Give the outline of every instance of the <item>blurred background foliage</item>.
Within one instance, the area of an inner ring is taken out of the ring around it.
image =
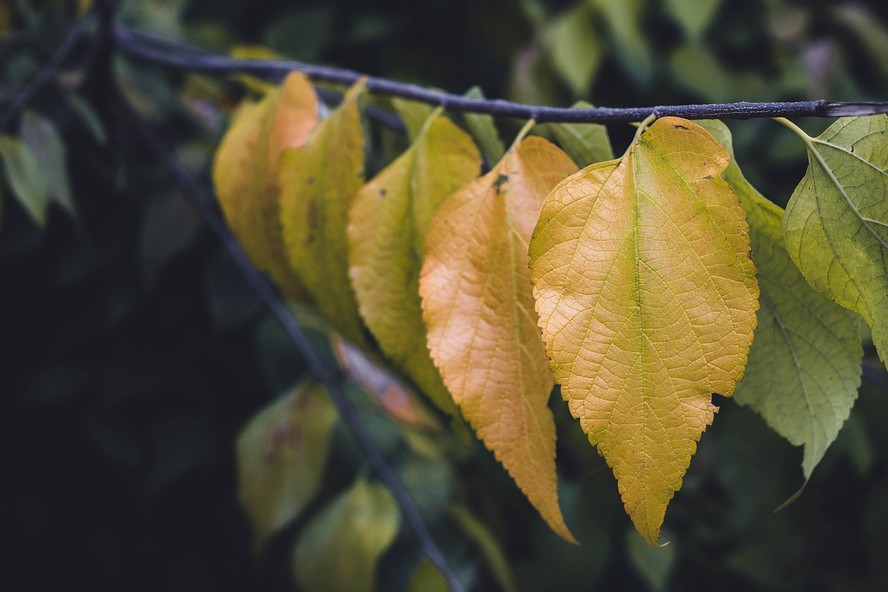
[[[324,418],[329,429],[303,434],[290,406],[325,400],[306,380],[300,358],[173,184],[118,118],[100,54],[83,44],[21,114],[0,132],[0,326],[3,409],[0,445],[5,476],[0,526],[8,541],[3,579],[24,591],[81,582],[99,590],[312,590],[333,571],[354,569],[365,583],[338,582],[339,590],[375,581],[378,590],[441,590],[441,584],[341,424]],[[867,591],[888,588],[888,378],[870,347],[859,402],[799,500],[778,514],[771,511],[801,487],[800,452],[778,437],[754,414],[726,399],[666,517],[663,549],[644,546],[623,512],[611,474],[556,396],[552,397],[561,436],[558,454],[565,518],[583,546],[572,547],[551,534],[484,447],[384,386],[372,395],[344,377],[345,388],[408,488],[461,580],[472,590],[760,590]],[[480,85],[486,95],[559,106],[581,100],[612,106],[743,100],[888,99],[888,5],[881,2],[669,0],[459,0],[401,1],[130,0],[121,15],[130,24],[228,53],[234,46],[259,46],[280,54],[458,92]],[[124,95],[174,146],[177,157],[203,181],[232,106],[245,91],[234,79],[166,72],[119,58],[112,65]],[[88,1],[1,0],[0,10],[0,114],[40,68]],[[758,190],[782,206],[805,169],[804,145],[768,120],[731,123],[739,163]],[[303,458],[303,480],[280,478],[259,503],[250,491],[238,492],[236,449],[244,459],[297,450],[306,438],[323,438],[322,457]],[[371,169],[376,171],[407,145],[404,136],[370,123]],[[318,350],[334,364],[320,321],[300,310]],[[634,129],[626,125],[609,127],[615,151],[622,152]],[[244,427],[262,410],[270,428],[251,435]],[[264,552],[254,543],[249,515],[268,539]],[[496,121],[507,144],[521,121]],[[800,121],[810,133],[825,128],[827,121]],[[308,474],[315,475],[308,491],[295,492]]]

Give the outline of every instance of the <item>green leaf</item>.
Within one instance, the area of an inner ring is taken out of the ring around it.
[[[392,543],[398,530],[400,517],[394,499],[384,486],[359,479],[349,491],[339,496],[308,524],[299,537],[294,554],[293,571],[298,587],[306,592],[373,592],[378,560]]]
[[[553,123],[542,126],[550,132],[563,150],[568,153],[578,166],[583,167],[595,163],[613,159],[613,153],[606,126],[599,124]],[[584,109],[594,107],[590,103],[583,101],[573,104],[573,108]]]
[[[449,592],[448,584],[441,573],[427,557],[422,557],[410,577],[407,588],[407,592]]]
[[[602,49],[600,37],[594,21],[594,11],[587,4],[579,3],[554,19],[545,32],[545,47],[555,69],[570,86],[575,95],[581,95],[587,93],[598,70],[602,55]]]
[[[492,166],[500,160],[505,152],[505,148],[495,124],[492,116],[484,114],[472,113],[464,113],[463,118],[472,135],[477,142],[485,161]],[[468,98],[484,99],[484,94],[480,87],[474,86],[464,94]]]
[[[410,142],[415,142],[424,128],[426,122],[432,114],[435,109],[431,106],[421,102],[404,99],[397,97],[393,97],[391,101],[405,125]]]
[[[499,542],[485,524],[473,515],[467,508],[460,506],[455,506],[450,509],[450,514],[459,524],[465,533],[475,542],[488,564],[492,574],[503,592],[514,592],[518,589],[510,566],[502,547]]]
[[[872,330],[873,341],[882,360],[888,359],[888,224],[888,115],[839,119],[817,138],[811,138],[791,122],[781,120],[800,136],[808,147],[809,165],[804,177],[791,196],[783,222],[783,230],[789,255],[810,285],[842,306],[860,314]]]
[[[21,139],[35,157],[41,168],[42,173],[47,179],[51,198],[76,219],[76,211],[69,183],[65,145],[53,122],[31,111],[27,111],[22,115],[20,130]]]
[[[685,35],[689,40],[698,41],[720,8],[721,0],[666,0],[666,9],[682,29]]]
[[[14,195],[39,228],[45,225],[51,190],[48,178],[43,173],[40,168],[40,163],[25,143],[18,139],[7,136],[0,136],[0,156],[3,160],[7,181]]]
[[[669,577],[673,569],[676,559],[675,546],[667,544],[656,547],[649,546],[638,533],[632,530],[627,530],[625,539],[628,557],[635,570],[648,584],[652,590],[664,590]],[[668,537],[668,533],[664,531],[664,536]]]
[[[532,277],[539,324],[557,381],[571,412],[614,471],[625,508],[645,540],[656,545],[668,503],[680,486],[703,431],[713,420],[712,392],[730,396],[744,371],[756,321],[758,289],[749,255],[748,227],[736,197],[719,175],[728,166],[729,156],[705,130],[685,119],[664,117],[642,131],[621,159],[591,165],[560,183],[546,198],[530,246]]]
[[[439,408],[451,414],[456,411],[454,403],[429,355],[419,292],[419,277],[423,257],[426,232],[434,212],[447,197],[480,173],[480,156],[470,137],[443,116],[429,119],[412,146],[357,193],[350,212],[349,244],[350,274],[362,317],[378,342],[382,351],[426,393]]]
[[[699,122],[714,135],[733,158],[722,176],[738,196],[750,223],[750,235],[761,293],[757,327],[744,379],[737,387],[735,398],[739,404],[749,406],[765,418],[769,425],[794,445],[804,445],[803,470],[808,479],[828,447],[836,438],[856,399],[861,379],[861,363],[863,352],[858,328],[859,318],[811,289],[792,262],[785,248],[781,226],[784,211],[760,195],[745,179],[732,155],[730,131],[721,121]]]
[[[357,99],[365,89],[361,80],[348,90],[341,105],[316,127],[305,145],[284,151],[281,158],[278,180],[280,189],[280,212],[284,242],[291,267],[315,301],[322,314],[346,338],[359,346],[365,343],[363,326],[348,275],[348,247],[347,236],[348,214],[354,197],[363,184],[364,141]]]
[[[239,495],[253,526],[254,548],[258,554],[269,537],[298,516],[319,490],[330,447],[332,429],[337,419],[337,413],[326,390],[318,383],[303,383],[253,417],[237,439],[237,452]]]
[[[593,6],[597,8],[604,18],[616,46],[617,59],[621,62],[625,71],[638,82],[644,84],[650,81],[653,74],[653,62],[651,53],[642,30],[642,19],[646,10],[646,0],[586,0]]]

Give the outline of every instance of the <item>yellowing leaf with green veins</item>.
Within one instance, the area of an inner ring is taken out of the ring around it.
[[[620,159],[592,165],[559,184],[546,199],[530,247],[533,282],[542,333],[557,381],[572,413],[614,471],[624,505],[641,536],[656,545],[668,503],[681,483],[702,432],[713,420],[712,392],[730,396],[743,373],[756,322],[758,290],[749,251],[748,228],[737,198],[720,176],[730,159],[708,132],[689,121],[671,117],[658,120],[639,136]]]
[[[359,480],[346,492],[334,500],[313,519],[299,536],[294,553],[293,570],[298,589],[308,592],[372,592],[375,588],[375,574],[379,559],[392,543],[398,531],[400,516],[392,494],[382,485]]]
[[[411,147],[357,193],[350,213],[349,244],[350,273],[362,317],[387,357],[425,392],[437,406],[451,414],[455,411],[454,403],[429,355],[419,292],[419,279],[426,233],[432,215],[445,198],[478,175],[480,171],[480,156],[470,137],[441,115],[429,120]]]
[[[237,442],[237,452],[239,495],[252,523],[255,550],[260,552],[269,537],[300,515],[319,489],[330,446],[332,430],[337,418],[337,413],[326,390],[318,383],[305,383],[294,388],[292,392],[264,409],[252,419],[240,435]]]
[[[229,226],[256,266],[271,276],[286,296],[295,300],[305,301],[308,297],[302,283],[290,268],[283,241],[278,200],[277,174],[283,150],[303,145],[318,122],[317,101],[313,88],[302,73],[290,73],[278,90],[268,94],[260,102],[245,102],[236,111],[231,124],[216,153],[213,168],[213,180],[220,205]]]
[[[430,352],[450,393],[480,438],[495,455],[552,529],[569,541],[574,541],[565,525],[558,505],[555,460],[555,423],[547,404],[554,383],[537,326],[531,291],[527,253],[528,243],[544,197],[560,180],[577,170],[569,157],[547,141],[532,136],[511,149],[489,173],[459,190],[443,203],[431,221],[426,238],[426,257],[419,283]]]
[[[789,255],[812,287],[843,306],[860,314],[872,330],[873,341],[882,360],[888,360],[888,171],[888,115],[839,119],[817,138],[812,138],[793,124],[786,122],[808,145],[809,166],[804,177],[790,198],[783,221],[783,231]]]
[[[355,195],[363,184],[364,144],[357,99],[364,90],[364,82],[358,82],[348,90],[341,105],[319,124],[306,144],[296,149],[286,150],[282,157],[278,180],[280,188],[280,210],[285,244],[291,267],[297,274],[327,320],[349,340],[359,345],[365,342],[362,324],[348,276],[348,254],[347,235],[348,213]]]
[[[409,138],[411,142],[415,141],[423,130],[426,122],[435,110],[433,106],[416,101],[409,100],[397,97],[392,97],[391,102],[397,111],[403,122]]]
[[[722,176],[738,196],[749,220],[751,244],[761,293],[757,327],[744,379],[737,387],[734,400],[760,413],[772,428],[795,445],[804,445],[803,472],[808,479],[850,414],[861,380],[863,350],[859,333],[859,317],[837,305],[812,289],[793,264],[785,248],[781,225],[784,211],[760,195],[746,180],[733,158]],[[731,153],[731,136],[727,127],[717,120],[700,123]]]

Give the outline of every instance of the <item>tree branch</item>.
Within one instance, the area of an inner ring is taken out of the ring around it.
[[[659,117],[672,115],[692,119],[739,119],[785,117],[838,117],[888,113],[888,102],[830,102],[822,99],[812,101],[678,105],[618,108],[600,107],[581,109],[529,105],[496,99],[476,99],[371,76],[365,77],[367,90],[377,94],[400,97],[439,106],[454,111],[491,114],[497,116],[536,120],[540,123],[553,122],[576,123],[609,123],[641,121],[653,114]],[[212,53],[184,43],[116,24],[114,31],[120,49],[129,55],[147,62],[179,69],[211,73],[242,73],[278,81],[291,71],[300,71],[317,80],[349,85],[365,76],[354,71],[287,60],[238,59]]]

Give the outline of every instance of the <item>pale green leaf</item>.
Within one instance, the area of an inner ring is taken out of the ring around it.
[[[3,160],[6,179],[15,197],[38,226],[42,228],[45,224],[51,193],[51,189],[48,178],[44,174],[36,157],[27,146],[21,140],[7,136],[0,136],[0,156]]]
[[[422,264],[425,238],[430,219],[444,199],[480,173],[480,156],[470,137],[443,116],[437,116],[427,122],[411,147],[358,192],[354,199],[349,219],[349,245],[350,273],[361,315],[384,353],[424,391],[438,407],[452,414],[456,411],[454,403],[429,355],[419,292],[419,275]]]
[[[563,150],[568,153],[577,165],[583,167],[595,163],[613,159],[613,153],[606,126],[599,124],[569,123],[552,123],[544,126],[553,136]],[[573,108],[582,109],[594,107],[589,103],[582,100],[573,105]]]
[[[597,8],[604,18],[607,24],[615,45],[617,59],[621,62],[625,71],[633,78],[642,83],[646,83],[651,79],[653,72],[653,61],[651,52],[642,29],[642,19],[646,10],[646,0],[586,0],[589,4]]]
[[[300,535],[294,552],[293,571],[297,585],[305,592],[373,592],[378,560],[393,542],[398,530],[400,518],[397,506],[390,492],[382,485],[359,480],[346,492],[335,499],[308,524]]]
[[[733,157],[723,176],[737,195],[748,217],[751,242],[761,292],[757,326],[744,379],[737,387],[735,398],[739,404],[747,405],[763,416],[769,425],[794,445],[804,445],[803,472],[807,480],[829,446],[836,438],[856,399],[861,377],[862,348],[858,328],[858,317],[813,290],[805,281],[786,251],[781,227],[783,211],[759,194],[746,180]],[[732,155],[730,131],[721,121],[701,122]]]
[[[240,498],[249,516],[253,529],[254,547],[257,552],[261,551],[269,537],[293,520],[298,517],[319,490],[330,447],[331,433],[337,418],[337,413],[326,390],[318,383],[303,383],[253,417],[238,437],[237,446],[238,479]]]
[[[598,70],[602,55],[602,49],[600,37],[594,21],[594,11],[587,4],[579,3],[555,18],[549,25],[545,33],[545,45],[550,59],[555,69],[570,86],[575,95],[582,95],[587,93]]]
[[[788,254],[812,287],[847,308],[860,314],[872,330],[873,341],[882,360],[888,359],[888,224],[888,115],[839,119],[817,138],[810,137],[793,124],[786,122],[808,145],[809,165],[804,177],[791,196],[782,223]]]
[[[568,407],[615,473],[624,505],[639,532],[651,544],[657,544],[667,505],[681,484],[700,437],[713,418],[712,392],[730,396],[743,372],[755,329],[758,289],[749,255],[748,227],[736,197],[720,176],[730,157],[705,130],[685,119],[665,117],[642,132],[621,159],[595,164],[564,180],[546,198],[530,247],[536,309],[547,351]]]
[[[720,8],[721,0],[665,0],[666,8],[672,17],[680,26],[688,39],[695,41],[699,39],[705,31]]]
[[[638,574],[647,582],[651,589],[657,591],[666,589],[666,584],[675,564],[676,559],[675,546],[668,544],[661,546],[653,547],[647,544],[643,538],[636,532],[628,529],[625,540],[628,556],[632,565]],[[663,535],[668,537],[668,533],[664,531]]]
[[[503,549],[499,542],[485,524],[472,514],[467,508],[460,506],[455,506],[450,509],[450,513],[459,524],[463,530],[476,544],[487,562],[492,574],[503,592],[514,592],[518,589],[510,566]]]
[[[72,216],[76,218],[76,211],[70,187],[66,158],[66,151],[64,143],[53,122],[31,111],[27,111],[22,115],[20,130],[20,137],[23,143],[27,146],[38,162],[43,175],[47,178],[51,198]]]
[[[505,148],[500,137],[492,116],[478,113],[464,113],[463,117],[467,127],[477,142],[485,161],[491,166],[500,160],[505,152]],[[484,95],[480,87],[474,86],[465,93],[466,98],[484,99]]]

